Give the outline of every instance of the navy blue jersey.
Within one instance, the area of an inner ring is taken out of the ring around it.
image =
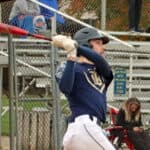
[[[69,104],[72,114],[69,121],[73,121],[75,117],[80,116],[78,115],[88,114],[92,116],[95,116],[100,119],[100,121],[104,122],[105,120],[106,106],[106,94],[107,88],[112,80],[113,78],[112,72],[109,66],[104,58],[92,50],[86,47],[82,46],[81,45],[78,49],[78,50],[82,55],[92,61],[95,64],[79,63],[71,61],[67,61],[67,62],[64,69],[59,68],[56,76],[59,82],[59,87],[61,91],[65,94],[69,102]]]

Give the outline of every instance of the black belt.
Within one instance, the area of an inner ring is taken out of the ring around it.
[[[99,125],[101,125],[101,123],[100,118],[99,120],[96,116],[97,122],[95,122]],[[89,118],[93,121],[95,116],[91,115],[89,115]]]

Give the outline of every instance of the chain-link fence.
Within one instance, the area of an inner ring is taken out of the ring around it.
[[[97,28],[101,28],[101,22],[104,16],[101,14],[106,15],[104,21],[107,21],[104,23],[106,26],[106,30],[110,31],[127,31],[128,25],[128,1],[124,0],[120,0],[119,2],[116,2],[116,0],[110,0],[112,1],[104,0],[94,0],[90,1],[84,0],[60,0],[59,3],[60,11],[65,12],[70,15],[76,18],[93,25],[97,27]],[[142,4],[142,5],[141,26],[145,28],[145,29],[149,27],[149,16],[150,12],[149,7],[150,3],[149,0],[144,0]],[[14,2],[14,0],[11,0],[7,1],[3,1],[5,2],[1,3],[2,15],[2,22],[7,23],[8,23],[8,20],[11,9]]]
[[[65,116],[69,114],[68,105],[64,98],[59,101],[59,93],[54,76],[56,67],[59,63],[66,59],[64,52],[53,47],[51,44],[45,41],[33,40],[33,39],[20,39],[20,38],[14,39],[12,48],[14,50],[14,63],[13,65],[13,103],[12,104],[13,113],[16,115],[12,116],[11,115],[9,117],[13,117],[13,122],[10,122],[11,134],[13,129],[13,135],[10,135],[10,133],[8,132],[9,135],[14,138],[15,147],[10,147],[11,150],[18,149],[18,150],[50,150],[51,149],[60,149],[61,146],[61,139],[65,129]],[[138,97],[142,105],[144,125],[149,125],[150,117],[149,114],[150,103],[149,95],[150,95],[149,79],[150,80],[150,65],[149,65],[150,53],[149,53],[150,44],[146,42],[128,42],[128,44],[135,46],[135,48],[130,48],[119,41],[111,41],[106,47],[106,58],[112,67],[115,77],[110,87],[107,98],[110,105],[119,108],[125,99],[126,100],[128,97],[135,96]],[[62,24],[57,23],[56,30],[59,33],[70,35],[73,36],[76,31],[89,24],[99,29],[112,30],[112,31],[126,31],[128,27],[128,4],[126,0],[117,1],[117,4],[115,0],[107,1],[100,0],[88,1],[86,0],[59,0],[60,9],[61,10],[60,15],[63,15],[66,24]],[[1,4],[2,22],[8,23],[8,17],[14,1],[4,2]],[[147,19],[149,14],[149,1],[146,0],[143,2],[143,12],[142,12],[141,24],[144,28],[147,28],[149,24]],[[1,45],[1,56],[8,56],[9,43],[7,43],[7,38],[3,40],[3,36],[1,37],[0,45]],[[6,94],[9,94],[8,79],[5,77],[8,76],[7,71],[5,73],[3,78],[6,89]],[[8,107],[10,102],[3,100],[3,108]],[[6,113],[3,117],[9,122],[8,114]],[[53,24],[51,30],[53,34],[53,30],[55,30],[55,27],[53,28]],[[50,31],[46,31],[50,37]],[[65,12],[66,14],[61,14],[61,12]],[[140,38],[143,41],[145,38]],[[2,124],[6,125],[3,121]],[[132,39],[135,40],[133,36]],[[125,41],[127,38],[124,38]]]
[[[51,81],[50,74],[51,76],[50,55],[50,50],[51,48],[49,44],[41,43],[39,44],[31,42],[24,43],[18,42],[15,44],[16,56],[16,60],[20,60],[32,66],[32,67],[23,65],[18,62],[16,68],[17,81],[18,105],[17,122],[18,144],[17,142],[18,149],[42,149],[41,147],[46,150],[47,149],[52,149],[52,146],[50,142],[52,138],[52,110],[51,106],[52,102],[51,93],[50,94]],[[49,76],[42,75],[42,72],[46,72]],[[39,73],[37,70],[40,70]],[[36,68],[36,71],[35,69],[32,68]]]
[[[96,27],[101,28],[101,26],[103,23],[101,22],[104,16],[103,16],[104,14],[106,18],[103,20],[105,20],[106,30],[110,31],[127,31],[128,29],[128,1],[124,0],[119,1],[119,2],[115,0],[107,1],[109,0],[102,0],[104,1],[96,0],[91,1],[83,0],[81,1],[77,0],[73,0],[72,2],[71,0],[70,6],[67,10],[67,12],[83,20],[88,21],[88,23],[92,22]],[[144,0],[142,6],[142,11],[141,22],[141,26],[145,28],[149,27],[149,20],[145,18],[149,18],[149,2],[148,0]],[[105,11],[107,12],[102,12]]]

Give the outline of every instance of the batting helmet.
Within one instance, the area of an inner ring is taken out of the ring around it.
[[[83,28],[82,29],[75,33],[74,38],[78,43],[80,45],[84,45],[89,47],[90,46],[89,41],[93,39],[100,39],[104,42],[102,43],[105,44],[109,42],[109,38],[105,36],[101,33],[100,33],[95,29],[87,27]]]

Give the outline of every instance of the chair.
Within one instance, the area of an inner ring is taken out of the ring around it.
[[[122,144],[126,144],[126,145],[129,149],[130,150],[135,150],[134,146],[128,137],[127,132],[127,130],[121,126],[116,126],[115,124],[116,122],[116,118],[119,111],[118,109],[112,106],[109,106],[109,111],[110,115],[111,125],[113,127],[109,127],[105,129],[106,131],[110,133],[108,136],[108,138],[116,148],[116,149],[120,148]]]

